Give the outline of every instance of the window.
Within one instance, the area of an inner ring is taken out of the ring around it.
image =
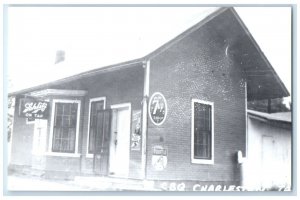
[[[194,99],[192,101],[192,141],[191,154],[193,163],[208,164],[213,164],[213,154],[214,149],[213,144],[214,140],[213,115],[213,103]]]
[[[62,153],[77,153],[78,134],[79,122],[80,101],[76,100],[72,101],[73,100],[53,100],[52,117],[52,122],[51,131],[52,135],[50,149],[51,147],[51,152]]]
[[[94,141],[95,133],[97,130],[97,123],[99,116],[97,115],[98,111],[104,110],[105,108],[105,97],[98,97],[100,98],[96,98],[90,99],[90,103],[89,110],[90,108],[89,114],[90,112],[89,118],[88,143],[88,153],[86,154],[90,155],[93,154],[94,150]]]

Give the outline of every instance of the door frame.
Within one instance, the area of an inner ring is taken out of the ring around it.
[[[123,103],[119,104],[114,104],[110,106],[110,107],[112,111],[112,120],[113,118],[113,110],[125,108],[128,108],[129,110],[129,116],[130,114],[129,123],[130,123],[129,126],[129,146],[128,144],[129,157],[128,164],[130,164],[130,150],[131,134],[131,128],[132,114],[131,103]],[[108,176],[116,177],[120,177],[121,176],[108,174]],[[129,176],[129,171],[130,169],[128,165],[128,173],[125,178]],[[111,131],[113,130],[111,127]],[[109,166],[110,168],[110,163]]]
[[[115,104],[110,106],[111,109],[116,109],[120,108],[129,107],[130,112],[131,114],[131,103],[124,103],[120,104]]]

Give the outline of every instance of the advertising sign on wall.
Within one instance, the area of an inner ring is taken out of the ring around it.
[[[19,115],[20,117],[24,117],[32,119],[47,119],[49,115],[49,102],[48,102],[34,98],[22,98],[20,99],[19,110]]]
[[[138,151],[141,149],[141,110],[134,110],[132,116],[132,126],[131,143],[131,150]]]
[[[167,103],[165,98],[161,93],[157,92],[155,92],[151,97],[149,103],[149,115],[151,120],[155,125],[159,125],[163,124],[166,118],[167,112]]]
[[[167,149],[159,145],[155,145],[153,148],[152,157],[152,165],[156,171],[161,171],[165,169],[167,165]]]

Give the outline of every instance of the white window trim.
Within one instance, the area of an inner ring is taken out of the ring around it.
[[[53,99],[52,106],[51,116],[50,135],[50,139],[49,143],[48,152],[46,152],[46,155],[55,156],[76,157],[79,157],[80,155],[78,152],[78,148],[79,130],[80,119],[81,101],[79,100],[75,100],[57,99]],[[75,153],[68,153],[52,152],[53,128],[54,123],[55,105],[57,103],[77,103],[78,105],[76,130],[76,134],[75,149]]]
[[[91,110],[91,106],[92,102],[100,101],[103,100],[104,102],[103,110],[104,109],[105,111],[106,107],[106,97],[97,97],[95,98],[91,98],[89,101],[89,106],[88,121],[88,127],[87,138],[87,142],[86,157],[89,158],[93,158],[93,154],[91,154],[87,151],[89,151],[89,143],[90,127],[90,120]]]
[[[67,157],[80,157],[80,154],[78,153],[66,153],[52,152],[47,152],[44,154],[48,156],[52,156]]]
[[[214,104],[213,102],[205,101],[197,99],[192,99],[192,105],[191,130],[191,162],[197,164],[214,164]],[[211,155],[212,153],[211,158],[210,160],[206,159],[195,159],[194,156],[194,103],[199,103],[209,105],[211,106],[212,128],[212,136]]]
[[[123,103],[121,104],[117,104],[111,105],[111,109],[116,109],[120,108],[129,107],[130,111],[131,114],[131,103]]]

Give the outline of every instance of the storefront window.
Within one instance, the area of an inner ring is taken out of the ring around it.
[[[55,104],[55,112],[54,116],[53,133],[52,148],[52,152],[71,153],[75,153],[76,136],[78,119],[77,115],[78,109],[78,103],[64,103],[58,102],[56,103]]]
[[[201,160],[207,161],[212,161],[213,153],[213,104],[211,103],[198,100],[193,100],[192,106],[193,112],[192,126],[193,124],[192,131],[192,161],[202,163]]]

